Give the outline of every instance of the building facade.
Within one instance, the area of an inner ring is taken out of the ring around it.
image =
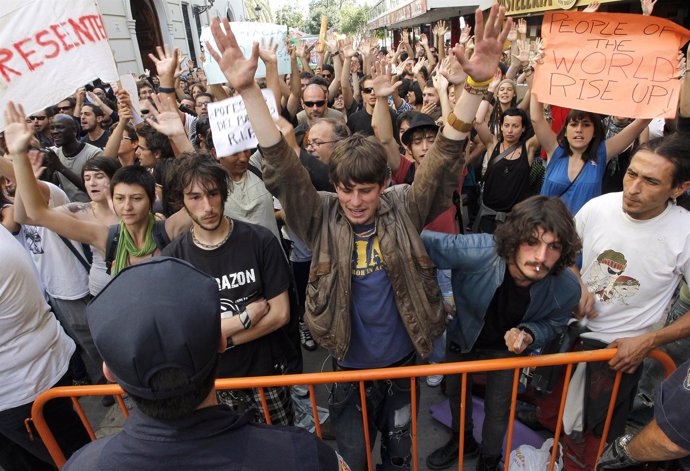
[[[231,21],[256,21],[257,13],[253,7],[246,9],[244,0],[99,0],[98,5],[103,17],[111,48],[120,74],[132,73],[141,74],[145,69],[156,70],[147,54],[155,52],[156,46],[166,44],[180,49],[186,57],[193,59],[197,66],[202,46],[199,42],[199,37],[202,27],[209,24],[214,16],[226,17]],[[266,8],[269,16],[271,11]]]

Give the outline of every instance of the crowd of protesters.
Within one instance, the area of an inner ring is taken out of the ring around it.
[[[92,330],[99,309],[118,317],[123,309],[155,310],[159,297],[172,297],[188,281],[165,275],[161,287],[142,281],[102,300],[128,268],[166,255],[182,260],[217,281],[219,309],[204,317],[219,317],[222,348],[212,369],[217,378],[303,373],[302,350],[327,349],[335,371],[535,355],[573,321],[581,328],[573,350],[619,348],[612,361],[577,366],[570,382],[564,417],[563,459],[566,470],[593,470],[616,371],[624,371],[600,470],[690,455],[679,388],[690,389],[684,374],[661,388],[652,404],[657,373],[642,362],[651,348],[666,348],[678,365],[688,360],[690,248],[690,155],[690,93],[685,58],[677,59],[681,88],[678,119],[657,123],[542,104],[532,92],[532,79],[544,56],[540,39],[527,37],[527,22],[504,20],[505,10],[494,5],[488,13],[477,10],[474,30],[463,28],[458,45],[447,46],[444,20],[414,45],[405,31],[396,50],[387,51],[373,39],[327,38],[314,69],[306,43],[287,44],[292,73],[279,76],[276,43],[255,44],[248,58],[243,55],[228,21],[212,21],[215,44],[206,46],[228,81],[209,85],[202,69],[182,66],[180,52],[161,45],[151,57],[156,69],[138,78],[138,97],[98,79],[51,107],[26,115],[19,96],[5,110],[5,129],[0,142],[0,261],[0,365],[0,464],[5,470],[54,469],[44,446],[28,435],[23,424],[37,395],[56,385],[120,382],[144,415],[165,421],[168,404],[153,414],[146,399],[160,400],[149,384],[137,387],[101,367],[116,331]],[[363,427],[380,434],[381,470],[411,469],[411,419],[409,381],[373,381],[366,389],[369,424],[363,424],[357,383],[335,383],[328,404],[338,459],[321,450],[312,456],[319,469],[367,469]],[[428,469],[447,469],[457,462],[460,445],[479,471],[500,469],[511,399],[513,371],[486,375],[481,441],[474,440],[471,401],[465,412],[465,436],[459,436],[460,377],[427,377],[431,388],[444,382],[452,413],[451,436],[425,458]],[[209,121],[208,104],[240,95],[259,147],[225,155],[216,149]],[[264,420],[258,390],[216,391],[206,388],[189,410],[222,406],[256,424]],[[89,440],[68,402],[57,402],[46,415],[68,457]],[[300,393],[293,388],[277,387],[264,389],[272,424],[295,426]],[[556,384],[552,395],[533,398],[531,422],[555,431],[560,391]],[[270,89],[281,116],[272,118],[260,89]],[[644,426],[645,441],[623,434],[631,421]],[[139,443],[135,462],[158,459]],[[651,15],[656,0],[641,0],[644,15]],[[254,80],[259,60],[265,65],[265,78]],[[651,453],[648,443],[656,443],[669,453]]]

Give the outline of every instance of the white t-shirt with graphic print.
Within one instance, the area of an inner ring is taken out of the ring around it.
[[[592,332],[583,336],[609,343],[617,338],[632,337],[646,333],[661,319],[681,278],[690,276],[690,212],[671,203],[661,215],[648,220],[635,220],[622,211],[622,193],[611,193],[590,200],[577,214],[575,218],[578,232],[583,241],[582,278],[596,299],[594,308],[598,316],[587,321],[587,326]]]

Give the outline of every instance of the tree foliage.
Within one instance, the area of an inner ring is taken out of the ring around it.
[[[296,5],[290,4],[282,7],[275,11],[274,15],[276,24],[284,25],[303,31],[305,26],[305,17],[301,10]]]
[[[362,33],[366,30],[367,22],[368,18],[367,14],[369,10],[367,5],[362,6],[351,3],[344,6],[340,12],[340,26],[338,30],[339,32],[351,35]]]

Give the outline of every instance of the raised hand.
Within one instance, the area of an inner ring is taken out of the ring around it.
[[[211,25],[211,30],[219,51],[216,51],[207,41],[206,48],[218,64],[228,81],[228,85],[240,92],[256,85],[254,78],[258,64],[259,52],[259,44],[254,41],[251,55],[247,60],[244,56],[231,29],[230,24],[227,18],[223,18],[223,31],[217,18],[213,18]]]
[[[586,13],[591,13],[595,12],[599,9],[600,5],[600,3],[598,2],[592,2],[582,11]]]
[[[265,40],[263,38],[259,47],[259,58],[265,63],[277,63],[277,52],[278,44],[273,42],[271,37],[267,45]]]
[[[150,125],[157,131],[169,137],[180,135],[186,133],[175,103],[172,98],[164,94],[159,94],[153,93],[151,96],[154,106],[150,109],[151,116],[147,117],[146,122]]]
[[[446,23],[444,20],[439,20],[436,24],[435,29],[434,27],[436,36],[441,37],[445,36],[445,35],[448,30]]]
[[[26,122],[25,118],[26,114],[22,105],[16,105],[10,100],[7,105],[4,113],[5,131],[4,131],[7,148],[10,154],[23,154],[27,152],[31,141],[33,137],[33,129],[31,124]]]
[[[372,86],[374,89],[375,96],[378,98],[391,96],[402,83],[402,81],[398,81],[392,84],[391,73],[391,68],[389,62],[385,60],[375,62],[374,66],[372,66]]]
[[[511,43],[516,41],[518,37],[518,29],[517,24],[514,23],[511,28],[507,37],[507,40],[511,42]]]
[[[527,31],[527,23],[525,19],[524,18],[520,18],[517,23],[518,29],[519,37],[524,39],[526,37]]]
[[[496,72],[495,72],[491,82],[488,87],[488,91],[494,94],[496,90],[503,77],[502,73],[500,69],[501,68],[497,68]]]
[[[401,32],[401,42],[404,43],[409,43],[409,31],[403,29]]]
[[[419,42],[425,49],[428,48],[429,42],[428,43],[428,38],[426,34],[422,33],[420,36]]]
[[[448,91],[449,82],[447,78],[439,72],[439,73],[434,74],[432,77],[434,87],[441,96],[445,95]],[[443,62],[446,62],[445,58]]]
[[[475,52],[469,60],[465,57],[465,47],[458,44],[453,48],[453,53],[467,74],[476,82],[483,82],[489,80],[493,75],[498,65],[506,38],[512,27],[512,19],[508,19],[502,27],[506,9],[495,4],[491,8],[486,24],[484,24],[482,11],[478,8],[475,14],[476,34]]]
[[[346,59],[349,59],[355,56],[355,51],[352,45],[352,39],[348,37],[348,38],[344,39],[341,44],[341,49]]]
[[[517,40],[517,46],[518,54],[513,54],[513,58],[514,58],[523,66],[527,66],[529,63],[529,41],[523,40]]]
[[[458,62],[454,55],[446,57],[442,63],[442,64],[437,73],[443,74],[450,83],[455,85],[463,83],[466,79],[467,75]],[[446,66],[442,66],[445,62]]]
[[[164,47],[156,46],[156,55],[149,53],[149,58],[155,63],[157,74],[160,77],[166,77],[172,79],[178,66],[179,52],[177,48],[176,48],[171,52],[167,45],[164,45]]]
[[[328,35],[328,39],[326,44],[328,51],[331,55],[335,55],[338,51],[338,42],[334,32],[329,32]]]
[[[657,1],[658,0],[641,0],[642,15],[647,16],[651,16],[653,11],[653,9]]]
[[[427,65],[428,64],[428,60],[426,59],[421,59],[414,65],[413,70],[413,74],[415,74],[415,75],[420,72],[421,68]]]
[[[471,26],[465,26],[465,27],[461,29],[461,35],[460,33],[459,43],[465,46],[470,39],[472,30]]]

